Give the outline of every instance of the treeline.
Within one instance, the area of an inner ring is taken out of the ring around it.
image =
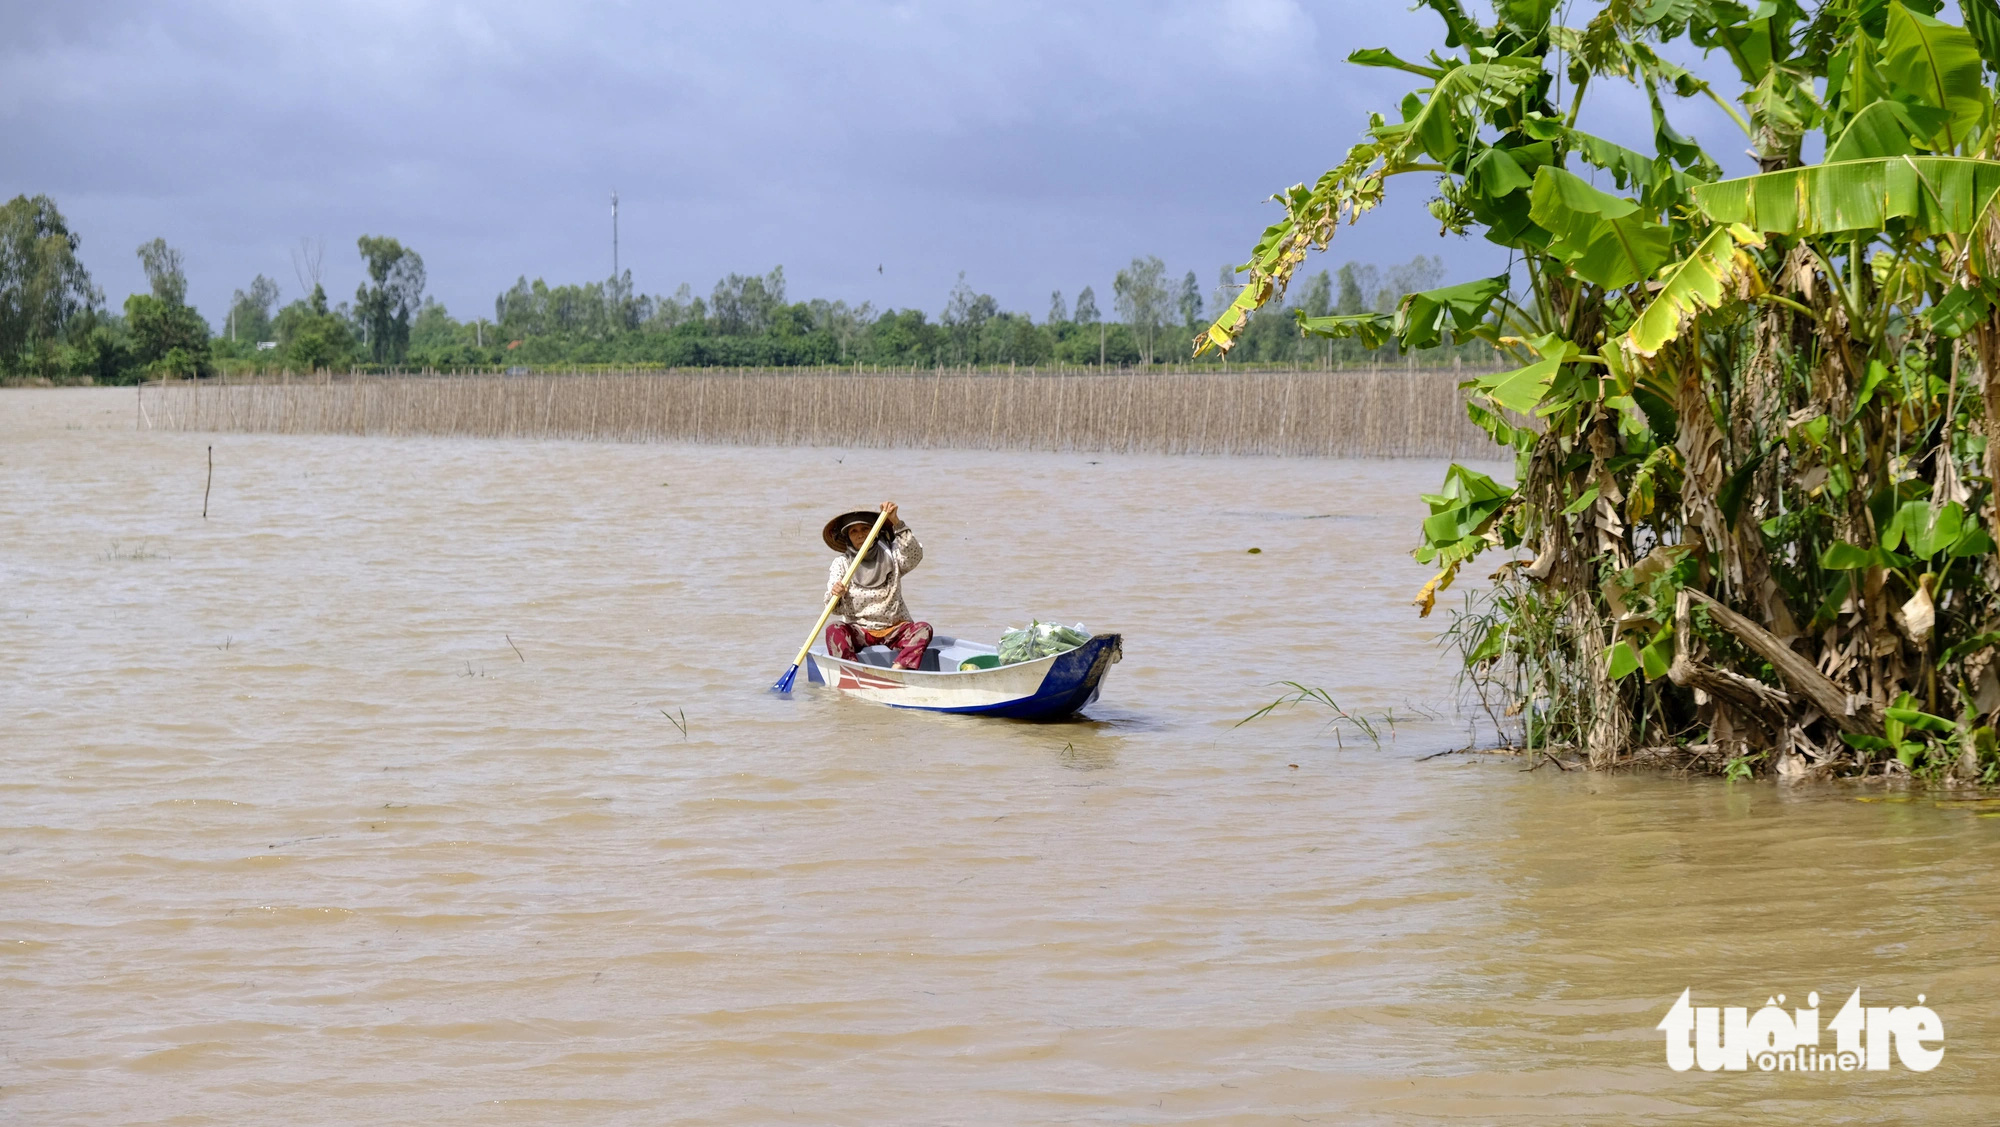
[[[1001,309],[995,297],[974,291],[961,275],[935,320],[919,309],[886,309],[819,299],[792,303],[781,266],[762,276],[730,274],[703,297],[684,284],[670,296],[635,294],[630,272],[606,282],[557,286],[523,278],[496,299],[493,320],[456,321],[435,302],[421,308],[412,331],[407,365],[434,368],[600,365],[678,367],[839,365],[912,366],[1068,364],[1125,367],[1188,362],[1188,342],[1206,323],[1204,315],[1233,301],[1237,287],[1226,267],[1212,292],[1204,295],[1192,270],[1175,282],[1159,257],[1136,259],[1114,279],[1108,311],[1088,284],[1069,296],[1056,290],[1042,318]],[[1290,306],[1263,311],[1231,356],[1233,362],[1320,367],[1397,358],[1394,346],[1371,350],[1357,342],[1302,338],[1293,310],[1312,316],[1391,309],[1403,294],[1436,286],[1443,275],[1442,260],[1422,256],[1389,270],[1354,263],[1307,278]],[[1459,351],[1482,363],[1489,355],[1483,343],[1456,350],[1439,349],[1434,359],[1446,362]]]
[[[136,248],[150,291],[126,297],[119,312],[111,312],[77,256],[79,240],[48,196],[19,196],[0,207],[0,378],[131,384],[147,378],[208,376],[226,362],[307,371],[401,364],[409,352],[412,323],[426,285],[421,257],[390,238],[364,236],[356,242],[370,278],[357,289],[354,302],[331,306],[320,280],[320,250],[308,247],[300,260],[301,276],[311,281],[309,293],[280,309],[278,284],[260,274],[246,291],[236,291],[221,335],[186,301],[187,283],[182,254],[159,238]]]
[[[426,277],[421,255],[392,238],[364,236],[356,244],[369,276],[350,302],[332,303],[320,282],[324,248],[306,242],[293,255],[302,295],[286,304],[280,284],[261,274],[235,293],[218,328],[188,305],[181,253],[157,239],[138,249],[151,292],[130,296],[113,312],[76,257],[78,241],[48,197],[18,197],[0,209],[0,377],[114,383],[237,372],[516,368],[867,365],[883,367],[1052,364],[1139,367],[1187,360],[1188,343],[1208,314],[1233,300],[1237,287],[1228,267],[1205,295],[1193,270],[1175,281],[1159,257],[1137,258],[1114,278],[1106,310],[1093,286],[1053,294],[1042,318],[1005,310],[960,278],[939,314],[818,299],[790,301],[782,266],[761,275],[730,274],[702,296],[685,284],[668,296],[637,293],[630,271],[602,282],[553,286],[523,277],[495,299],[493,316],[460,321],[424,293]],[[1231,354],[1231,362],[1324,368],[1396,359],[1395,348],[1301,337],[1295,317],[1388,310],[1404,294],[1434,287],[1442,276],[1442,260],[1421,256],[1389,270],[1353,263],[1305,278],[1288,306],[1261,311]],[[1426,362],[1488,361],[1484,344],[1435,349]]]

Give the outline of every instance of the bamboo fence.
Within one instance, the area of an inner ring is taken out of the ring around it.
[[[1302,456],[1456,457],[1494,453],[1492,441],[1465,416],[1462,372],[1398,369],[1355,371],[1109,373],[981,372],[945,369],[885,373],[710,370],[505,376],[327,376],[246,383],[167,383],[141,387],[138,414],[141,427],[185,431],[551,439],[845,447],[998,449]]]

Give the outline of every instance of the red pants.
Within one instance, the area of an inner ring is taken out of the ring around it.
[[[893,663],[896,668],[918,669],[933,636],[931,624],[920,622],[901,622],[885,630],[871,630],[852,623],[832,623],[826,628],[825,637],[828,654],[853,661],[859,649],[868,645],[885,645],[897,650]]]

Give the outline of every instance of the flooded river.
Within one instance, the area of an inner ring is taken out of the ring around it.
[[[1985,1123],[2000,1115],[2000,819],[1987,807],[1877,791],[1604,776],[1437,752],[1466,744],[1469,719],[1410,596],[1427,576],[1406,552],[1439,464],[135,433],[131,391],[0,391],[0,1122],[26,1124],[822,1124]],[[927,549],[908,585],[915,611],[945,632],[986,639],[1035,615],[1125,632],[1125,658],[1084,722],[1038,725],[904,714],[815,693],[767,694],[818,610],[827,516],[894,498]],[[1674,1073],[1655,1027],[1684,988],[1703,1006],[1826,995],[1821,1025],[1857,986],[1870,1006],[1930,1004],[1947,1032],[1935,1072]],[[1379,721],[1381,747],[1305,708],[1235,727],[1289,678]]]

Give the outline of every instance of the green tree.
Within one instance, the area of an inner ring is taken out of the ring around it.
[[[406,357],[409,346],[411,321],[420,305],[426,280],[424,266],[419,254],[389,237],[361,236],[357,243],[371,283],[357,288],[355,310],[370,359],[377,364],[399,364]]]
[[[138,248],[136,252],[151,287],[152,296],[170,306],[185,306],[187,284],[181,252],[167,244],[164,239],[156,238]]]
[[[714,287],[708,305],[708,314],[718,332],[730,336],[753,335],[762,332],[772,324],[777,310],[784,305],[786,286],[782,265],[763,276],[729,274]]]
[[[1327,271],[1323,270],[1309,278],[1296,306],[1308,317],[1317,318],[1329,315],[1333,310],[1334,297],[1331,276]]]
[[[650,316],[649,300],[635,293],[630,270],[607,280],[604,286],[605,324],[610,332],[625,332],[634,330]]]
[[[130,295],[124,305],[125,322],[131,343],[132,358],[143,371],[153,375],[190,378],[208,375],[211,371],[210,328],[197,312],[189,306],[149,293]]]
[[[43,375],[58,374],[58,346],[75,321],[103,300],[77,256],[78,242],[51,198],[39,195],[35,197],[17,196],[0,209],[0,373],[17,374],[30,371]]]
[[[694,295],[690,285],[682,283],[672,295],[655,297],[652,302],[652,308],[646,329],[657,332],[671,332],[683,324],[706,321],[707,315],[707,302],[702,298]]]
[[[1392,313],[1406,295],[1430,290],[1438,286],[1444,278],[1444,266],[1441,258],[1419,254],[1408,263],[1390,267],[1383,273],[1383,281],[1376,293],[1375,312]]]
[[[1153,362],[1154,346],[1158,332],[1168,321],[1171,299],[1165,281],[1165,264],[1157,257],[1134,258],[1130,266],[1118,272],[1114,281],[1114,302],[1120,317],[1131,329],[1138,345],[1141,363],[1148,366]]]
[[[1196,327],[1203,313],[1203,302],[1198,280],[1194,271],[1190,270],[1182,280],[1177,297],[1177,307],[1183,326],[1192,329]]]
[[[1046,324],[1053,326],[1069,320],[1069,312],[1061,290],[1052,291]]]
[[[1093,288],[1085,285],[1078,295],[1072,318],[1078,325],[1094,325],[1099,322],[1101,315],[1097,306]]]
[[[985,362],[994,364],[1009,363],[1038,366],[1054,357],[1054,341],[1043,327],[1036,326],[1027,315],[1003,312],[998,314],[987,323],[984,330],[981,354]]]
[[[1367,312],[1371,306],[1368,295],[1365,291],[1360,270],[1354,262],[1342,264],[1338,272],[1338,287],[1333,312],[1345,315],[1353,315]]]
[[[260,273],[253,280],[248,290],[238,290],[233,293],[226,330],[233,340],[255,343],[271,339],[272,317],[281,295],[278,284]]]
[[[861,344],[862,359],[868,362],[894,366],[938,364],[946,343],[944,331],[938,326],[929,323],[921,310],[892,310],[882,314],[869,328]]]
[[[1334,293],[1331,275],[1324,269],[1308,278],[1295,306],[1296,311],[1309,318],[1322,318],[1333,312]],[[1344,342],[1326,341],[1312,342],[1312,360],[1330,366],[1336,345]]]
[[[836,360],[843,363],[852,359],[856,343],[875,316],[875,310],[871,303],[864,302],[859,306],[849,306],[843,301],[829,302],[817,299],[805,305],[813,333],[829,336],[834,340],[836,348]]]
[[[986,358],[979,347],[985,325],[999,313],[998,301],[990,295],[976,293],[966,282],[964,273],[960,272],[940,319],[951,341],[951,361],[958,363],[978,363]]]
[[[146,374],[134,361],[130,344],[130,336],[123,318],[104,314],[99,308],[89,308],[70,320],[63,350],[62,375],[104,384],[133,383],[142,380]]]
[[[308,298],[290,304],[278,314],[273,327],[280,357],[289,367],[306,372],[342,370],[350,366],[358,353],[355,336],[346,319],[329,309],[324,287],[316,283]]]
[[[185,303],[187,284],[182,253],[157,237],[135,250],[149,281],[151,293],[128,296],[124,306],[126,327],[133,362],[147,375],[194,378],[208,375],[212,369],[211,330],[203,318]]]

